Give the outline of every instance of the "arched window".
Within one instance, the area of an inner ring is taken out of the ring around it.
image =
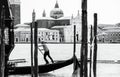
[[[28,38],[26,38],[26,42],[28,42]]]
[[[77,33],[76,36],[77,41],[79,41],[79,38]]]
[[[41,41],[40,37],[39,40],[38,38],[39,42]]]
[[[52,37],[53,41],[55,38],[53,34]]]
[[[18,38],[14,39],[17,41],[15,42],[18,42]]]

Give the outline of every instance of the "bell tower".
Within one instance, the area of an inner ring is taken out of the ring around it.
[[[9,0],[10,2],[10,6],[12,13],[14,17],[14,25],[16,25],[21,23],[21,16],[20,11],[21,13],[20,8],[20,3],[21,5],[20,0]]]
[[[46,17],[46,13],[44,9],[42,16],[42,17]]]

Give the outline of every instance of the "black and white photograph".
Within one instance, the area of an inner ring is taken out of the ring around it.
[[[0,0],[0,77],[119,77],[120,75],[120,31],[120,0]]]

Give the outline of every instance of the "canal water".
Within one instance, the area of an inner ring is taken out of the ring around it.
[[[100,60],[112,60],[116,61],[120,60],[120,45],[118,44],[98,44],[98,55],[97,59]],[[54,60],[66,60],[72,57],[73,55],[73,44],[47,44],[50,50],[50,54]],[[31,63],[30,58],[31,60],[30,55],[30,44],[16,44],[14,49],[12,53],[11,54],[9,59],[11,60],[16,59],[24,59],[27,61],[24,63],[19,63],[16,65],[21,66],[30,66]],[[97,66],[97,77],[120,77],[120,64],[112,64],[106,63],[108,64],[102,63],[98,63]],[[42,74],[39,74],[39,77],[72,77],[73,70],[73,66],[72,64],[70,65],[57,70]],[[42,53],[39,50],[38,55],[38,62],[39,66],[41,64],[45,64]],[[80,56],[80,46],[82,45],[78,44],[77,43],[76,50],[76,55],[78,59]],[[25,75],[11,75],[8,77],[31,77],[31,75],[29,74]]]

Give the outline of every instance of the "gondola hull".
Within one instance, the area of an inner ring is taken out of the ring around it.
[[[51,64],[40,65],[38,66],[39,70],[38,72],[40,73],[44,73],[52,71],[60,68],[64,67],[73,63],[73,58],[71,58],[71,59],[63,61],[56,62]],[[8,73],[9,71],[10,76],[12,74],[31,74],[31,67],[30,66],[27,66],[23,67],[13,67],[9,68]]]

